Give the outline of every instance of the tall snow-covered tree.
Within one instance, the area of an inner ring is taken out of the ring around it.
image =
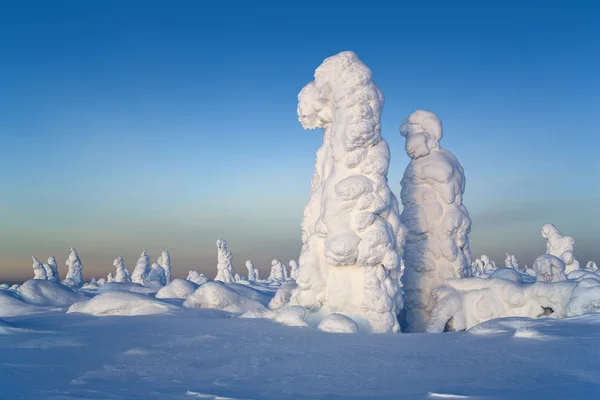
[[[131,283],[131,276],[129,268],[125,266],[123,258],[120,256],[114,260],[113,265],[115,266],[116,270],[115,278],[115,282],[126,283]]]
[[[330,313],[341,313],[355,319],[366,332],[399,332],[397,316],[401,302],[396,273],[404,238],[404,230],[400,222],[398,203],[388,185],[387,178],[390,157],[388,145],[381,135],[381,116],[384,100],[383,95],[373,81],[371,70],[361,62],[355,53],[347,51],[326,59],[315,71],[314,80],[303,88],[298,97],[298,109],[299,121],[305,129],[323,128],[323,143],[317,153],[309,200],[305,207],[302,225],[302,251],[299,259],[298,288],[292,293],[291,304],[303,306],[319,315]]]
[[[62,284],[72,287],[80,288],[83,284],[83,265],[78,255],[77,251],[73,248],[71,248],[71,252],[68,259],[66,263],[68,270],[66,277]]]
[[[258,280],[258,271],[250,260],[247,260],[245,264],[248,270],[248,281],[253,282]]]
[[[293,259],[289,261],[290,273],[290,278],[294,280],[296,280],[298,276],[298,272],[299,266],[297,261]]]
[[[284,281],[285,279],[285,268],[283,264],[277,259],[272,260],[272,261],[270,273],[268,280],[279,281]]]
[[[50,281],[56,282],[60,282],[60,278],[58,272],[58,268],[55,257],[53,256],[52,256],[48,258],[48,263],[43,265],[46,271],[47,279]]]
[[[137,262],[135,267],[131,278],[133,283],[143,284],[145,283],[147,276],[150,270],[150,259],[147,254],[146,250],[144,250]]]
[[[170,283],[172,279],[171,266],[170,255],[168,251],[163,251],[157,262],[163,268],[165,272],[165,276],[166,284]]]
[[[227,243],[225,240],[219,239],[216,244],[217,246],[217,255],[218,259],[217,266],[217,275],[215,278],[216,281],[221,281],[226,283],[230,283],[234,282],[234,277],[232,259],[232,254],[228,251],[227,247]]]
[[[35,256],[32,256],[33,262],[34,279],[41,280],[47,280],[47,275],[46,270],[44,267]]]
[[[435,300],[431,293],[447,279],[465,277],[471,274],[471,265],[472,261],[468,237],[471,227],[471,222],[466,208],[463,204],[463,196],[466,182],[462,166],[451,152],[441,148],[439,143],[443,135],[441,121],[433,112],[418,110],[411,114],[401,125],[400,132],[406,139],[405,149],[411,160],[401,182],[401,199],[404,206],[401,218],[408,231],[404,248],[404,257],[406,268],[403,276],[407,330],[411,332],[425,332]]]

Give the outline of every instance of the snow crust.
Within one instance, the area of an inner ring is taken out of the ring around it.
[[[191,281],[177,278],[170,283],[165,286],[158,291],[155,296],[157,298],[169,298],[186,299],[194,293],[194,291],[200,286]]]
[[[318,328],[319,330],[332,333],[357,333],[359,329],[357,324],[350,318],[342,314],[336,313],[332,313],[327,316],[319,323]]]
[[[97,316],[133,316],[172,313],[178,310],[178,307],[161,301],[156,300],[141,294],[129,292],[109,292],[102,293],[87,301],[76,303],[69,308],[67,313],[80,313],[89,314]]]
[[[256,301],[243,296],[233,289],[218,281],[208,282],[198,288],[183,304],[184,307],[193,308],[205,308],[216,309],[233,313],[241,314],[253,308],[260,309],[265,309],[263,305]]]
[[[84,294],[76,292],[70,288],[62,284],[45,280],[39,280],[33,279],[25,282],[18,288],[18,293],[23,301],[38,306],[42,306],[65,307],[88,298]]]
[[[397,279],[399,256],[404,240],[404,231],[400,222],[398,204],[387,183],[387,174],[390,156],[388,146],[381,136],[381,113],[384,101],[382,94],[373,81],[371,70],[361,62],[355,53],[346,51],[326,59],[315,71],[314,80],[305,86],[298,96],[298,111],[299,121],[305,129],[323,128],[323,144],[318,151],[309,200],[305,207],[302,225],[302,248],[297,279],[298,288],[293,294],[290,304],[303,306],[313,312],[323,309],[328,312],[339,312],[355,316],[369,332],[399,332],[399,325],[397,321],[399,290]]]
[[[406,152],[411,159],[402,179],[401,201],[404,206],[401,219],[408,231],[404,248],[404,259],[406,267],[403,277],[404,300],[405,304],[407,332],[423,332],[426,328],[435,303],[431,293],[447,279],[466,277],[470,275],[472,261],[468,237],[471,227],[471,221],[467,210],[463,203],[466,181],[462,166],[451,152],[441,148],[439,143],[443,135],[441,120],[433,113],[423,110],[416,110],[401,125],[400,132],[406,139]]]
[[[217,276],[215,277],[215,281],[221,281],[227,283],[231,283],[235,281],[234,278],[232,258],[232,254],[228,251],[227,247],[227,243],[224,239],[219,239],[216,244],[217,246],[217,256],[218,260],[217,265]]]

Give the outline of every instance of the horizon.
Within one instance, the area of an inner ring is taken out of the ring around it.
[[[5,183],[0,198],[0,282],[32,279],[31,255],[43,262],[55,255],[62,278],[70,247],[76,248],[84,265],[84,278],[107,276],[119,255],[131,269],[145,248],[154,262],[162,250],[170,251],[174,277],[185,277],[190,269],[215,277],[217,240],[226,239],[238,274],[246,276],[245,260],[251,259],[264,277],[275,257],[285,264],[299,256],[301,245],[300,224],[309,193],[316,152],[322,140],[322,130],[304,131],[296,118],[297,95],[325,58],[352,49],[369,68],[385,99],[381,131],[391,150],[388,183],[398,199],[402,175],[408,163],[398,126],[414,109],[435,111],[445,128],[441,146],[455,154],[465,171],[467,181],[464,202],[473,223],[470,238],[473,260],[485,253],[501,267],[506,253],[515,254],[521,266],[546,253],[541,231],[543,224],[554,223],[562,234],[575,237],[575,256],[582,267],[589,261],[599,262],[600,188],[595,184],[600,176],[600,139],[592,128],[599,125],[600,83],[597,70],[600,28],[586,6],[522,5],[517,15],[495,4],[470,6],[464,9],[441,3],[432,8],[416,4],[396,6],[395,12],[378,9],[337,9],[331,4],[300,10],[276,3],[244,4],[232,10],[220,3],[210,10],[190,1],[171,6],[158,2],[104,2],[100,5],[65,1],[61,5],[32,2],[0,5],[0,46],[3,50],[0,132],[7,150],[0,160],[0,176]],[[360,29],[346,22],[361,17]]]

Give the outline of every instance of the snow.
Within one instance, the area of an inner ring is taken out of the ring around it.
[[[279,260],[275,259],[273,261],[272,259],[270,274],[268,278],[268,280],[275,281],[285,281],[286,277],[286,274],[284,266]]]
[[[125,266],[123,258],[119,256],[119,257],[114,260],[113,265],[116,267],[115,282],[122,283],[130,283],[131,281],[131,277],[130,270]]]
[[[60,282],[60,278],[58,272],[58,268],[55,257],[53,256],[52,256],[48,258],[48,263],[43,265],[46,271],[47,279],[54,282]]]
[[[102,293],[111,292],[122,292],[120,291],[146,294],[152,294],[157,293],[161,286],[156,287],[152,286],[146,286],[135,283],[127,282],[108,282],[97,289],[98,294]]]
[[[234,290],[240,295],[255,301],[263,305],[264,307],[268,305],[272,297],[272,293],[264,290],[260,290],[256,288],[249,285],[245,285],[240,283],[231,283],[226,285],[227,287]]]
[[[545,254],[537,258],[534,262],[532,267],[536,274],[537,281],[550,282],[556,282],[566,279],[565,272],[566,267],[564,262],[559,258],[549,254]]]
[[[72,247],[69,257],[66,262],[68,269],[66,277],[63,283],[68,286],[77,288],[83,286],[83,265],[78,255],[77,251]]]
[[[47,275],[45,267],[43,266],[35,256],[32,256],[33,262],[34,279],[43,280],[47,280]]]
[[[18,288],[18,292],[22,300],[28,303],[39,306],[66,307],[76,302],[84,300],[88,297],[82,293],[76,292],[70,288],[62,284],[45,280],[37,280],[33,279],[25,282]]]
[[[296,280],[298,276],[298,272],[299,266],[298,262],[295,260],[293,259],[289,261],[290,272],[290,276],[289,277],[294,280]]]
[[[164,269],[157,263],[153,263],[149,273],[146,279],[146,284],[162,285],[162,286],[166,285],[166,274]]]
[[[278,309],[284,306],[289,303],[292,295],[293,291],[297,289],[298,285],[293,281],[287,281],[280,286],[274,296],[267,305],[271,309]]]
[[[144,284],[148,275],[150,271],[150,259],[147,254],[146,250],[144,250],[137,262],[132,274],[131,278],[132,282],[140,284]]]
[[[233,266],[232,259],[232,255],[227,249],[227,243],[224,239],[219,239],[216,244],[217,246],[217,256],[218,260],[217,265],[217,276],[215,277],[215,281],[221,281],[227,283],[234,282]]]
[[[462,166],[451,152],[441,148],[439,143],[443,135],[441,121],[434,113],[423,110],[416,110],[400,126],[400,134],[406,138],[406,151],[411,160],[401,181],[401,199],[404,206],[401,218],[408,231],[404,251],[406,269],[403,276],[403,283],[407,331],[412,332],[423,332],[426,328],[435,302],[431,293],[447,279],[465,277],[471,274],[471,256],[468,237],[471,227],[471,222],[467,210],[462,201],[466,182]]]
[[[505,262],[505,266],[506,268],[510,268],[515,270],[519,270],[519,266],[516,257],[517,256],[511,255],[507,253],[506,256]]]
[[[305,129],[323,128],[323,143],[317,154],[309,199],[305,207],[302,225],[302,248],[299,260],[298,287],[293,294],[290,304],[303,306],[315,313],[341,312],[352,316],[370,332],[399,332],[399,325],[396,316],[399,311],[399,288],[397,278],[401,248],[404,241],[404,231],[400,221],[398,204],[386,181],[390,156],[388,144],[381,136],[381,115],[384,100],[382,94],[373,81],[371,70],[361,62],[355,53],[346,51],[326,59],[315,71],[314,80],[305,86],[298,96],[298,110],[299,121]]]
[[[24,302],[19,294],[13,291],[0,289],[0,318],[28,315],[42,312],[44,309],[40,307]]]
[[[595,262],[591,261],[589,261],[586,265],[586,270],[595,271],[599,270]]]
[[[247,280],[251,282],[254,282],[259,280],[259,271],[254,267],[253,263],[249,260],[247,260],[245,264],[248,271]]]
[[[66,313],[80,313],[98,316],[133,316],[172,313],[178,311],[179,307],[160,301],[151,298],[141,294],[129,292],[109,292],[100,294],[89,300],[73,304]]]
[[[207,308],[220,310],[238,314],[241,314],[253,308],[264,309],[264,307],[261,303],[243,296],[233,289],[218,281],[208,282],[198,288],[183,304],[184,307],[193,308]]]
[[[171,266],[170,255],[168,251],[163,251],[161,255],[157,260],[157,264],[161,266],[165,272],[165,282],[163,283],[167,284],[171,282],[172,278]]]
[[[155,298],[169,298],[186,299],[192,295],[199,286],[192,281],[177,278],[167,285],[163,287],[156,293]]]
[[[358,333],[358,325],[350,318],[342,314],[335,313],[331,313],[320,322],[318,326],[318,329],[325,332],[336,333]]]
[[[514,282],[521,283],[523,282],[523,278],[521,274],[513,269],[505,267],[506,268],[498,268],[493,271],[489,277],[491,279],[498,278],[502,279],[506,279]]]
[[[186,279],[198,285],[201,285],[205,283],[210,281],[210,278],[201,273],[199,273],[196,271],[189,271],[189,273]]]

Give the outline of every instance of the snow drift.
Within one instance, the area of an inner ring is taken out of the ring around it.
[[[39,280],[33,279],[25,282],[18,288],[18,292],[22,300],[28,303],[39,306],[65,307],[88,298],[84,294],[74,291],[68,287],[59,283],[45,280]]]
[[[89,314],[97,316],[129,316],[159,314],[171,313],[177,311],[179,308],[173,305],[153,299],[147,296],[140,294],[128,292],[110,292],[99,294],[90,300],[73,304],[66,313],[80,313]]]
[[[245,297],[241,295],[236,291],[217,281],[212,282],[208,282],[198,288],[183,304],[184,307],[193,308],[205,308],[216,309],[234,313],[241,314],[251,309],[264,309],[265,307],[258,302]]]
[[[159,290],[156,294],[155,298],[169,298],[186,299],[192,295],[199,286],[192,281],[176,278],[170,283]]]

